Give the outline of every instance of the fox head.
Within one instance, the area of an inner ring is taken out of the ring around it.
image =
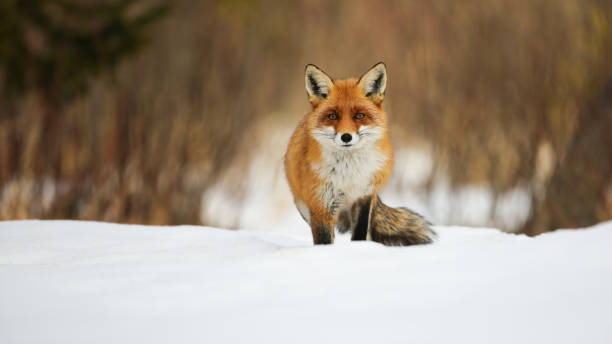
[[[308,128],[315,139],[323,145],[337,149],[354,149],[376,142],[386,133],[387,119],[382,107],[387,82],[386,65],[380,61],[358,79],[334,80],[315,65],[308,64],[305,69],[305,78],[306,90],[312,107],[312,111],[308,118]]]

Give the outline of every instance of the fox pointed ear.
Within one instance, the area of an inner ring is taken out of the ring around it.
[[[305,82],[306,90],[308,94],[311,104],[315,105],[327,97],[330,93],[333,86],[333,80],[324,72],[316,66],[312,64],[308,64],[305,68]]]
[[[373,101],[378,104],[382,103],[386,89],[387,79],[386,65],[382,62],[379,62],[370,69],[359,78],[358,84],[364,93],[366,97],[370,98]]]

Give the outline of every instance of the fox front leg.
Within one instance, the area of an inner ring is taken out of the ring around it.
[[[367,196],[362,198],[358,200],[351,206],[350,211],[350,217],[352,226],[352,236],[351,240],[357,241],[362,240],[367,240],[371,238],[370,229],[372,210],[373,199],[377,196],[373,196]]]
[[[334,225],[333,216],[326,212],[313,212],[310,224],[312,232],[313,237],[313,241],[315,245],[324,244],[332,244],[334,241]]]

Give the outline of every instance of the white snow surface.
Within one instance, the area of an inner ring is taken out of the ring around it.
[[[0,221],[0,343],[335,343],[612,343],[612,221],[583,230],[562,230],[532,238],[483,228],[435,227],[440,236],[434,245],[388,248],[373,242],[350,242],[347,237],[340,237],[334,245],[312,246],[310,234],[291,231],[235,231],[195,226],[159,227],[71,221]]]

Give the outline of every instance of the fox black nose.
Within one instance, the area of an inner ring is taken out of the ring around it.
[[[352,139],[352,138],[351,134],[346,133],[341,136],[341,140],[346,143],[350,142]]]

